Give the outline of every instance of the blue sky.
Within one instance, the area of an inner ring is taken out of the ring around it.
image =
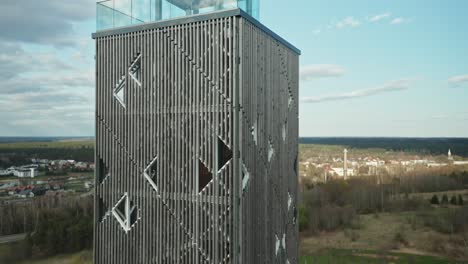
[[[274,1],[261,1],[261,21],[302,50],[300,93],[300,136],[388,136],[411,137],[468,137],[468,15],[468,1],[460,0],[438,1],[434,0],[378,1],[364,0],[294,1],[294,6]],[[94,134],[94,89],[93,84],[94,44],[89,35],[95,30],[94,0],[49,0],[36,3],[25,0],[3,0],[0,4],[0,75],[4,80],[0,87],[0,136],[88,136]],[[35,23],[23,23],[24,16]]]
[[[303,53],[301,57],[302,78],[300,92],[302,102],[300,106],[300,136],[412,136],[419,137],[442,136],[468,137],[468,30],[467,1],[419,1],[415,0],[397,1],[295,1],[293,6],[282,6],[278,9],[275,4],[262,5],[262,21],[299,47]]]

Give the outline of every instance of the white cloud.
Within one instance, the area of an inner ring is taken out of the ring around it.
[[[348,17],[343,20],[337,23],[336,22],[336,26],[339,30],[340,29],[348,27],[356,27],[362,24],[361,23],[361,22],[353,17]]]
[[[462,83],[468,82],[468,74],[464,75],[455,76],[448,79],[449,83],[456,85],[458,85]]]
[[[341,66],[340,65],[326,64],[315,64],[317,65],[313,65],[301,66],[300,71],[300,79],[306,81],[319,78],[332,77],[337,77],[341,76],[345,73],[345,69]]]
[[[367,19],[371,22],[376,22],[389,18],[391,15],[391,13],[385,13],[377,15],[376,15]]]
[[[401,80],[396,80],[388,82],[378,87],[357,90],[347,93],[335,94],[313,97],[307,97],[300,100],[305,103],[317,103],[326,101],[330,101],[343,100],[357,98],[362,97],[366,97],[379,94],[388,92],[401,91],[409,89],[412,79],[399,79]]]
[[[394,18],[390,23],[390,24],[395,25],[406,23],[412,22],[411,21],[411,19],[400,17],[396,18]]]
[[[0,119],[4,125],[0,127],[0,135],[5,136],[19,135],[24,136],[77,135],[91,135],[94,130],[94,72],[92,64],[92,58],[85,57],[79,61],[71,54],[82,51],[81,45],[70,46],[70,55],[56,49],[53,44],[45,45],[44,51],[31,50],[20,43],[5,42],[0,39],[0,77],[2,81],[0,92]]]
[[[72,0],[53,0],[41,1],[19,0],[1,0],[0,5],[0,34],[0,40],[14,42],[18,41],[22,42],[47,45],[52,44],[56,46],[71,46],[76,45],[76,33],[75,29],[76,23],[93,21],[95,14],[95,0],[82,0],[78,1]]]

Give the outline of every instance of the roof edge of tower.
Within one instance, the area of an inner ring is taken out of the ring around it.
[[[299,55],[301,54],[301,51],[289,42],[284,39],[244,11],[239,8],[230,9],[203,14],[194,15],[177,18],[146,23],[115,28],[99,31],[92,33],[92,38],[95,39],[109,36],[125,34],[139,31],[148,30],[165,27],[197,22],[228,17],[239,16],[245,19],[277,40],[278,41]]]

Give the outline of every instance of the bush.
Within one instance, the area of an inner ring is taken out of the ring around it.
[[[457,198],[454,194],[450,200],[450,204],[453,205],[457,205]]]
[[[408,241],[406,234],[404,230],[401,230],[397,232],[394,237],[394,241],[400,244],[402,244],[406,246],[409,244]]]
[[[427,203],[427,201],[421,198],[417,197],[411,197],[407,199],[398,199],[392,200],[387,203],[387,210],[389,211],[396,212],[411,211],[415,211],[427,208],[431,206]]]
[[[435,205],[439,205],[440,203],[439,204],[439,199],[437,195],[433,195],[433,196],[430,201],[431,204]]]
[[[448,197],[445,193],[442,197],[441,204],[444,205],[448,205],[449,202]]]
[[[354,242],[358,240],[360,236],[358,232],[353,230],[347,229],[345,229],[344,232],[345,237],[349,238],[352,242]]]
[[[308,227],[309,231],[315,232],[324,231],[334,231],[343,228],[353,228],[358,227],[356,210],[352,207],[348,206],[346,207],[342,207],[330,205],[327,205],[321,208],[317,207],[309,208],[309,210],[314,213],[310,215],[309,223]]]
[[[463,206],[464,205],[464,201],[462,196],[461,193],[458,197],[458,205]]]
[[[413,216],[408,216],[406,219],[408,224],[410,225],[412,230],[416,230],[418,226],[418,224],[417,217]]]

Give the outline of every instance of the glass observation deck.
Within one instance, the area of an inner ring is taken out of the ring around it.
[[[236,8],[240,8],[255,18],[259,20],[259,0],[99,0],[97,3],[97,31],[138,24],[163,20],[180,17],[206,13],[221,10]]]

